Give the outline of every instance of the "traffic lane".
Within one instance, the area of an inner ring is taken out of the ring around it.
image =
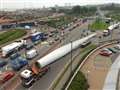
[[[51,65],[50,64],[51,68],[50,72],[52,73],[49,73],[49,72],[38,81],[31,87],[31,90],[47,90],[47,89],[50,85],[57,75],[65,65],[67,61],[68,60],[70,59],[66,58],[64,59],[66,60],[60,60],[54,63]],[[81,31],[79,27],[78,29],[74,30],[73,30],[70,32],[75,34],[69,35],[70,36],[64,39],[67,39],[69,42],[72,38],[72,40],[77,39],[81,38],[80,37],[80,31]],[[27,90],[25,88],[20,85],[16,90],[18,89],[19,90]],[[68,42],[63,42],[66,43],[70,43]],[[52,65],[53,65],[54,68],[52,68]],[[75,36],[72,36],[73,35]]]
[[[50,69],[46,74],[33,84],[34,85],[29,88],[28,89],[23,87],[21,84],[16,90],[48,90],[49,87],[53,81],[57,76],[66,64],[68,61],[68,59],[69,61],[71,57],[69,53],[68,55],[67,55],[63,57],[57,61],[50,65]],[[73,55],[75,55],[79,50],[80,49],[75,49],[77,50],[73,51]]]
[[[119,36],[120,32],[119,28],[117,29],[115,29],[111,32],[113,33],[107,36],[102,36],[102,39],[101,37],[100,42],[108,41],[112,39],[120,39],[120,34]]]
[[[67,34],[68,34],[70,35],[65,35],[64,44],[66,44],[70,42],[72,40],[73,41],[80,38],[80,37],[79,34],[81,33],[82,33],[84,28],[82,26],[79,26],[83,28],[82,30],[78,30],[81,28],[78,27],[74,29],[71,31],[69,31],[69,34],[66,30]],[[50,46],[48,45],[44,45],[38,44],[34,46],[37,51],[38,51],[40,57],[41,56],[46,52],[44,51],[47,51],[48,50]],[[0,69],[1,71],[10,70],[11,70],[10,60],[11,59],[7,58],[4,60],[8,61],[8,65],[7,65]],[[18,53],[21,55],[23,55],[28,51],[24,49],[20,50],[22,51],[18,51]],[[33,44],[32,43],[30,39],[26,41],[28,42],[27,43]],[[73,35],[74,37],[74,32],[77,36],[77,38],[72,38]],[[50,37],[48,41],[53,40],[52,36],[51,39]],[[77,32],[79,32],[79,31],[81,32],[78,34]],[[71,40],[67,40],[70,38],[71,38]],[[34,59],[39,59],[37,57]],[[31,62],[30,60],[29,62]],[[83,24],[83,26],[84,26],[84,25]],[[66,39],[66,37],[67,37],[67,38]]]
[[[82,35],[83,34],[87,32],[82,32],[86,29],[87,31],[88,23],[83,24],[85,25],[81,25],[81,26],[76,28],[71,31],[69,31],[68,35],[64,36],[64,37],[63,41],[62,39],[63,43],[62,45],[64,45],[68,43],[70,43],[70,41],[74,41],[78,39],[83,38]],[[90,34],[90,33],[89,32],[89,34]]]
[[[42,51],[41,53],[47,52],[44,49],[48,49],[45,47],[43,50],[40,50],[39,48],[41,47],[38,47],[39,51]],[[42,54],[39,55],[39,57],[34,58],[34,60],[38,60],[41,57]],[[18,73],[21,71],[25,68],[22,68]],[[72,30],[71,32],[74,32],[75,30]],[[31,63],[31,61],[28,62]],[[39,46],[39,45],[36,45]],[[22,50],[21,53],[22,53]],[[32,61],[34,61],[32,60]],[[43,51],[44,50],[44,51]],[[40,52],[39,52],[40,53]]]

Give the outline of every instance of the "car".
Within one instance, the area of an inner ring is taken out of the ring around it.
[[[114,49],[120,50],[120,45],[119,44],[113,47],[116,48]]]
[[[57,37],[53,40],[57,41],[61,38]]]
[[[113,52],[108,49],[109,48],[104,48],[100,51],[109,51],[107,52],[111,53]]]
[[[116,53],[118,53],[116,52],[118,51],[113,48],[108,48],[111,52]]]
[[[7,63],[7,61],[0,60],[0,68],[6,65]]]
[[[48,41],[49,43],[49,45],[51,45],[55,42],[52,40]]]
[[[54,34],[51,34],[50,32],[49,37],[53,37]]]
[[[0,82],[3,83],[4,83],[12,78],[15,74],[13,71],[6,71],[0,74]]]
[[[26,46],[26,50],[29,50],[33,48],[35,46],[33,44],[29,44],[27,45]]]
[[[15,53],[11,55],[10,58],[12,60],[13,60],[20,56],[20,55],[21,54]]]
[[[91,45],[91,41],[86,41],[88,42],[85,42],[81,44],[81,48],[83,48],[89,45],[90,43]]]
[[[108,56],[112,55],[112,52],[110,51],[106,48],[105,48],[101,50],[99,54],[103,56]]]

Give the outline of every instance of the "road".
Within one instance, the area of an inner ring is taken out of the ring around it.
[[[21,85],[16,88],[16,90],[47,90],[48,88],[51,84],[53,80],[54,80],[61,70],[63,68],[70,58],[70,57],[69,53],[66,57],[60,58],[62,59],[50,65],[51,68],[49,72],[48,70],[48,73],[42,77],[39,81],[35,82],[33,86],[28,89],[27,89],[22,86]],[[73,41],[80,38],[82,33],[86,34],[87,33],[83,30],[87,30],[87,24],[83,25],[71,31],[71,33],[68,32],[68,31],[65,33],[70,33],[64,37],[64,39],[60,45],[63,45],[69,43],[71,41]],[[101,39],[97,38],[93,39],[93,40],[95,43],[100,41],[105,41],[110,39],[112,37],[110,36],[106,37],[102,37]],[[117,38],[120,36],[118,35],[119,29],[117,29],[113,31],[112,38]],[[91,33],[90,31],[89,34]],[[89,23],[91,23],[90,21]]]
[[[29,63],[35,62],[34,61],[39,59],[46,54],[51,51],[55,49],[57,48],[55,47],[58,47],[63,44],[59,44],[59,41],[56,41],[54,44],[50,45],[46,44],[48,45],[39,44],[34,46],[38,52],[40,54],[31,61],[30,59]],[[10,63],[7,64],[7,65],[0,69],[2,71],[8,70],[12,70]],[[12,80],[8,80],[10,81],[5,83],[6,84],[1,85],[1,87],[0,88],[1,88],[7,85],[8,86],[10,82],[15,79],[14,78],[13,76]],[[18,52],[22,55],[23,53],[24,55],[26,51],[24,49]],[[25,69],[23,67],[20,71],[16,72],[16,76],[17,75],[23,70]],[[52,38],[53,37],[48,38],[47,42],[48,41],[52,39],[54,39],[54,37]],[[65,37],[68,32],[70,35],[70,32],[68,31],[64,32],[66,33],[65,35]],[[6,60],[6,61],[10,62],[9,58],[8,58],[4,60]],[[31,41],[29,40],[26,41],[29,43],[31,43]],[[14,85],[14,87],[18,86],[16,85]],[[73,31],[75,30],[71,31],[72,34]],[[12,87],[13,85],[10,84]],[[64,40],[63,39],[63,41],[64,41]]]
[[[67,57],[61,58],[62,59],[50,65],[50,69],[51,67],[50,71],[46,72],[48,73],[44,75],[39,81],[35,82],[33,86],[28,89],[27,89],[22,86],[21,85],[16,88],[16,90],[47,90],[51,84],[53,80],[54,80],[61,70],[65,65],[68,61],[70,57],[70,55],[65,56]],[[82,25],[79,27],[69,32],[72,32],[70,33],[66,36],[63,38],[66,38],[62,41],[62,45],[65,44],[69,43],[72,39],[72,41],[79,39],[81,37],[81,33],[83,33],[83,30],[86,29],[87,29],[87,24],[83,24],[85,25]],[[66,34],[68,32],[67,30]]]

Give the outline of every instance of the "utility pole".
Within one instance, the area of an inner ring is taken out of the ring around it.
[[[72,57],[73,59],[72,54],[72,41],[70,41],[71,43],[71,60],[70,58],[71,62],[71,66],[70,64],[71,70],[71,76],[72,74]]]

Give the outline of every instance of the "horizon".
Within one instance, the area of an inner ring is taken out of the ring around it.
[[[58,0],[54,0],[50,1],[52,0],[46,0],[42,1],[38,0],[40,1],[34,0],[30,0],[32,1],[26,0],[20,0],[22,1],[16,0],[2,0],[0,1],[1,7],[0,5],[0,10],[7,11],[12,11],[20,9],[36,9],[46,7],[46,8],[53,7],[57,5],[58,6],[72,6],[79,5],[83,6],[88,5],[94,5],[109,4],[111,3],[120,4],[120,0],[98,0],[100,1],[93,0],[87,1],[88,0],[80,1],[82,0],[73,1],[75,0],[68,1],[70,0],[63,0],[65,1],[61,0],[62,1]]]

